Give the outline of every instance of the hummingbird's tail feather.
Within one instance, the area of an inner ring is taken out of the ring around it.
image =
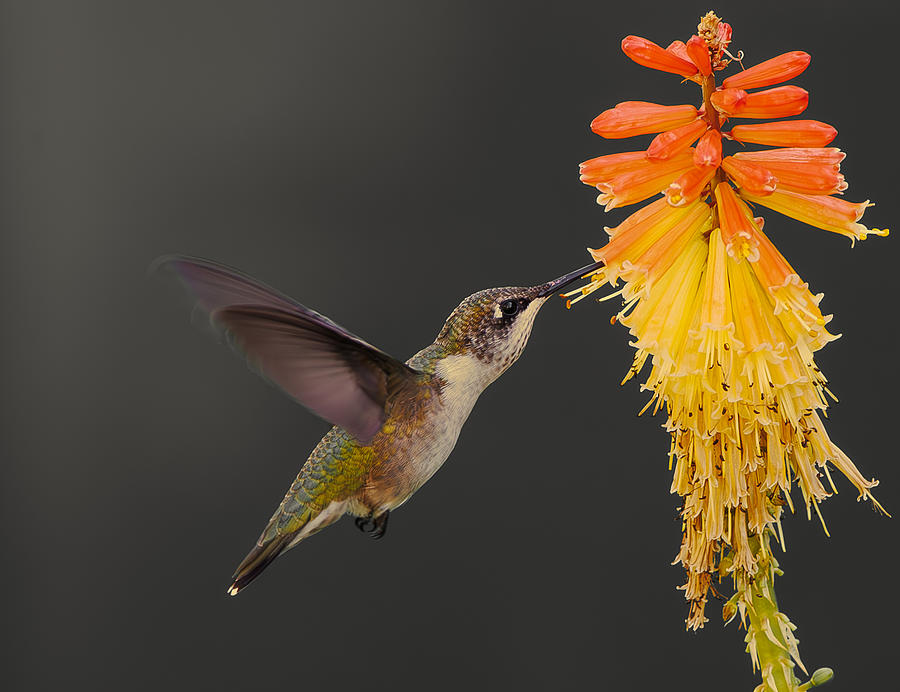
[[[237,568],[233,576],[231,585],[227,590],[228,594],[234,596],[251,582],[274,560],[281,554],[301,541],[333,523],[344,514],[348,506],[348,500],[332,501],[322,510],[298,500],[295,494],[296,489],[292,487],[279,508],[274,514],[259,540]],[[305,477],[301,474],[300,479]]]
[[[237,568],[234,574],[232,583],[227,590],[228,595],[234,596],[251,582],[277,557],[288,547],[296,534],[292,533],[278,536],[262,545],[256,544]]]

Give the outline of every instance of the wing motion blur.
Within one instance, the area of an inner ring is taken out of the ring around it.
[[[169,256],[156,261],[155,269],[172,272],[196,300],[196,305],[207,313],[212,323],[254,371],[324,419],[345,429],[364,444],[368,444],[381,427],[385,418],[385,402],[389,394],[399,388],[416,386],[417,372],[351,333],[324,316],[238,271],[211,261],[180,256]]]

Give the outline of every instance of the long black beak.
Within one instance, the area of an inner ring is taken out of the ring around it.
[[[543,286],[538,294],[539,297],[547,297],[574,282],[595,271],[603,266],[605,262],[599,261],[566,274],[547,283]]]

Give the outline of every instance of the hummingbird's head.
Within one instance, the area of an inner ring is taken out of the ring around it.
[[[482,290],[466,298],[449,316],[437,338],[452,354],[474,356],[483,367],[487,381],[493,381],[518,359],[527,344],[537,313],[549,297],[565,286],[598,268],[601,263],[596,263],[543,284],[530,287],[505,287]]]

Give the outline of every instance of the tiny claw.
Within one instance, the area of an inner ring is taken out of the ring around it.
[[[382,538],[386,533],[390,511],[385,511],[377,516],[357,517],[354,524],[364,533],[376,540]]]

